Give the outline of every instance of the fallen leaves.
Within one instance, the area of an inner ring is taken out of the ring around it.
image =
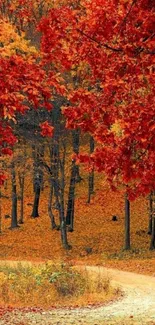
[[[86,188],[86,177],[83,181],[83,186],[80,184],[77,185],[75,214],[75,229],[73,233],[68,233],[69,241],[73,247],[71,251],[66,252],[62,249],[61,244],[60,233],[52,230],[46,207],[47,206],[48,188],[45,188],[41,194],[40,209],[40,217],[35,219],[30,218],[32,206],[27,204],[32,203],[33,193],[31,186],[31,180],[27,179],[24,209],[24,224],[17,229],[11,231],[8,229],[10,225],[10,219],[5,219],[4,216],[10,213],[10,199],[2,198],[2,234],[0,238],[1,251],[0,252],[0,259],[7,260],[16,260],[41,261],[54,260],[75,263],[104,265],[147,274],[154,274],[155,262],[155,252],[149,252],[149,245],[150,237],[147,233],[148,221],[147,212],[147,203],[143,198],[131,203],[131,236],[132,248],[131,252],[126,253],[122,251],[124,234],[124,200],[121,194],[112,192],[105,185],[102,178],[97,173],[96,178],[96,189],[100,188],[93,197],[91,203],[87,205]],[[111,219],[114,214],[118,216],[118,221],[114,223]],[[91,248],[92,254],[87,254],[85,248],[87,247]],[[58,224],[59,220],[57,215],[56,221]],[[138,235],[141,230],[142,236]],[[10,191],[8,187],[6,194]]]

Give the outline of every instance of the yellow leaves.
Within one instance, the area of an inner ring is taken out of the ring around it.
[[[120,121],[116,121],[113,125],[111,129],[117,136],[121,136],[122,132],[122,128],[119,122]]]
[[[1,272],[0,273],[0,286],[1,284],[2,286],[3,282],[4,284],[7,279],[7,275],[5,273]]]
[[[3,108],[4,116],[4,118],[10,120],[14,121],[14,123],[16,123],[16,119],[14,117],[13,110],[15,112],[16,111],[16,107],[15,106],[11,106],[11,112],[10,114],[10,109],[8,109],[5,105]]]
[[[24,38],[25,36],[24,32],[23,34],[22,32],[21,35],[18,34],[15,28],[16,27],[12,25],[8,22],[4,20],[0,20],[0,55],[3,57],[9,57],[18,53],[20,53],[23,55],[28,57],[32,55],[37,55],[37,51],[35,47],[30,45],[30,41],[29,41]]]

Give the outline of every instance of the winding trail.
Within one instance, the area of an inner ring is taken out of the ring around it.
[[[121,271],[113,269],[108,269],[103,267],[91,266],[85,267],[81,266],[77,268],[80,269],[87,268],[85,269],[93,275],[94,272],[100,274],[102,273],[111,278],[112,286],[120,287],[124,294],[120,299],[105,306],[89,308],[65,309],[60,309],[42,312],[43,313],[34,313],[30,312],[25,314],[21,312],[17,314],[13,312],[6,315],[7,319],[7,324],[5,321],[5,317],[0,321],[0,325],[13,324],[32,325],[34,324],[47,325],[104,325],[108,324],[111,325],[115,324],[122,325],[134,324],[139,325],[147,325],[145,324],[155,325],[155,277],[141,275],[134,273]],[[20,319],[20,322],[17,320]]]

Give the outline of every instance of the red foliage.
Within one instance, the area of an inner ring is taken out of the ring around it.
[[[28,60],[16,55],[9,58],[0,58],[0,65],[1,66],[0,73],[0,108],[1,106],[0,115],[1,120],[0,125],[0,154],[2,155],[11,154],[11,148],[17,140],[13,134],[11,128],[8,124],[9,120],[15,118],[17,112],[24,113],[31,106],[38,108],[39,106],[43,106],[45,102],[49,109],[50,104],[48,104],[48,101],[51,96],[51,91],[47,84],[46,77],[46,73],[39,64],[32,60]],[[1,184],[2,182],[2,171],[1,173]]]
[[[41,135],[44,137],[52,137],[53,135],[54,128],[48,123],[48,121],[43,122],[45,123],[40,124],[41,131]]]
[[[103,2],[99,0],[92,0],[81,5],[69,6],[61,6],[57,9],[50,10],[49,15],[41,21],[40,28],[42,35],[42,48],[45,62],[51,63],[62,72],[76,71],[80,70],[85,82],[76,83],[76,89],[69,93],[70,106],[65,107],[64,113],[67,118],[67,127],[72,128],[80,127],[83,131],[92,133],[97,143],[96,150],[91,158],[98,171],[105,171],[111,184],[115,181],[128,187],[130,198],[134,198],[141,194],[146,194],[155,188],[155,115],[154,100],[155,82],[153,73],[154,53],[154,35],[155,9],[153,1],[135,0],[126,1],[116,0],[107,0]],[[112,127],[118,122],[120,130],[116,132]]]
[[[119,0],[105,0],[104,5],[102,0],[90,0],[81,3],[68,1],[68,4],[61,4],[45,11],[45,16],[41,20],[38,27],[42,35],[41,40],[42,60],[41,65],[36,62],[28,62],[18,55],[13,57],[0,59],[0,79],[1,115],[3,119],[0,132],[3,133],[7,125],[7,119],[14,117],[16,111],[23,113],[29,107],[29,103],[36,108],[43,103],[48,110],[52,108],[49,102],[52,91],[63,96],[67,94],[66,88],[68,88],[68,99],[70,104],[64,111],[67,121],[67,128],[80,128],[85,132],[90,132],[96,140],[96,150],[90,158],[98,171],[105,171],[109,182],[114,186],[119,184],[128,185],[129,194],[132,198],[149,192],[155,188],[155,121],[154,94],[155,90],[154,69],[154,34],[155,12],[154,1],[138,0],[123,1]],[[21,0],[15,14],[19,25],[21,17],[21,25],[24,16],[24,25],[31,21],[35,27],[41,16],[31,14],[33,2],[28,0]],[[43,136],[52,136],[53,128],[46,122],[41,127]],[[69,74],[74,77],[75,84],[71,90],[68,80]],[[2,134],[1,147],[10,147],[8,138],[4,140]],[[11,16],[12,7],[5,8],[3,0],[0,3]],[[115,124],[119,124],[119,132],[114,129]],[[38,13],[40,7],[38,2]],[[63,83],[66,77],[65,86]]]

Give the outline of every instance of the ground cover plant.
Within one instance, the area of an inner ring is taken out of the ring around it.
[[[0,302],[1,306],[7,307],[8,305],[14,307],[40,307],[45,308],[75,306],[86,306],[90,304],[104,303],[115,298],[118,298],[121,292],[118,288],[113,288],[110,283],[110,279],[105,275],[96,275],[90,278],[90,274],[85,270],[81,270],[79,271],[65,264],[56,264],[50,263],[34,265],[28,265],[21,263],[16,263],[16,265],[6,264],[0,266]]]

